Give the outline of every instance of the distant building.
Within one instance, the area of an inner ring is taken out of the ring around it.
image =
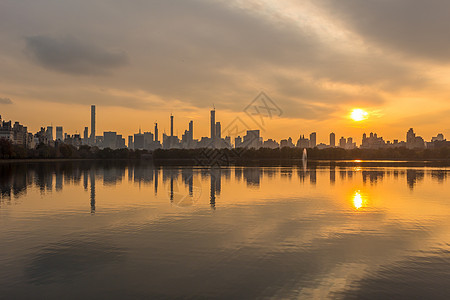
[[[103,145],[102,143],[103,148],[118,149],[126,148],[125,143],[125,139],[121,136],[123,135],[117,135],[117,133],[115,132],[107,131],[109,132],[104,132],[103,137]]]
[[[96,142],[96,109],[95,105],[91,105],[91,136],[90,134],[91,145],[94,146]]]
[[[330,133],[330,147],[334,147],[336,146],[335,141],[336,140],[335,133]]]
[[[440,141],[445,141],[444,136],[442,133],[439,133],[436,137],[432,137],[431,142]]]
[[[253,148],[258,149],[262,144],[261,138],[260,135],[260,130],[248,130],[246,135],[243,138],[243,140],[242,147],[249,148]]]
[[[47,138],[49,142],[54,140],[53,137],[53,128],[52,126],[48,126],[46,130],[46,132]]]
[[[234,146],[235,144],[235,148],[241,148],[242,146],[242,138],[239,136],[237,136],[234,141],[235,141]]]
[[[301,148],[309,148],[310,144],[310,143],[309,139],[305,138],[304,135],[302,137],[301,135],[297,141],[296,147]]]
[[[64,141],[63,131],[63,127],[61,126],[57,126],[56,129],[56,140],[59,141]]]
[[[425,142],[423,138],[419,136],[416,136],[416,135],[413,130],[413,128],[410,128],[407,133],[406,138],[406,147],[409,149],[421,149],[425,148]]]
[[[280,143],[280,148],[283,148],[285,147],[292,148],[296,146],[294,145],[291,137],[290,136],[287,140],[285,139],[281,140]]]
[[[266,141],[264,141],[263,146],[263,147],[268,148],[274,149],[279,148],[279,145],[275,140],[269,139]]]
[[[316,147],[316,138],[317,136],[316,132],[314,132],[310,134],[309,148],[313,148]]]
[[[372,133],[371,131],[369,138],[364,132],[362,139],[361,149],[376,149],[385,148],[387,145],[385,141],[384,141],[382,137],[378,137],[376,133]]]
[[[346,140],[344,137],[341,137],[339,141],[339,147],[342,148],[346,148],[347,141]]]
[[[214,140],[216,131],[215,113],[215,109],[214,109],[210,111],[210,136],[211,134],[210,138],[213,140]]]

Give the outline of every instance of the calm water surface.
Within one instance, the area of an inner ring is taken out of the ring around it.
[[[56,163],[0,164],[1,179],[0,216],[0,299],[31,298],[53,299],[146,298],[374,298],[447,298],[450,293],[450,201],[449,168],[403,164],[377,163],[325,163],[307,166],[203,168],[181,167],[155,167],[148,164],[70,162]]]

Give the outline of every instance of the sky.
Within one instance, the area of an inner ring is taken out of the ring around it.
[[[324,0],[230,0],[226,1],[178,0],[167,1],[135,0],[126,1],[112,0],[85,1],[53,0],[0,0],[0,113],[4,119],[21,122],[34,132],[42,126],[62,126],[67,133],[83,132],[83,128],[90,125],[90,104],[97,105],[97,136],[104,131],[115,131],[125,136],[139,131],[153,131],[153,124],[157,120],[161,132],[169,132],[170,114],[175,116],[175,133],[181,135],[188,126],[189,120],[194,120],[194,139],[209,135],[209,110],[216,107],[216,119],[225,128],[236,119],[243,120],[248,129],[262,129],[262,137],[279,140],[291,136],[295,141],[301,135],[317,132],[317,142],[327,142],[330,131],[360,141],[362,133],[376,132],[387,140],[404,139],[409,127],[428,140],[440,133],[450,137],[450,100],[450,37],[448,33],[450,2],[443,0],[342,0],[338,1]],[[280,108],[275,115],[265,117],[264,126],[249,119],[245,110],[262,91]],[[366,120],[356,122],[348,118],[351,110],[359,107],[369,113]]]

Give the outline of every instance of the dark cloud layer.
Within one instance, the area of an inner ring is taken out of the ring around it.
[[[375,42],[381,47],[395,50],[401,53],[408,53],[418,57],[436,61],[450,62],[450,37],[448,33],[450,22],[449,14],[450,8],[450,2],[446,0],[397,0],[393,1],[367,0],[345,0],[339,1],[321,0],[315,3],[321,3],[326,12],[347,26],[354,32],[359,33],[364,39]]]
[[[104,74],[114,68],[124,65],[128,61],[124,53],[116,52],[105,50],[71,37],[56,38],[45,36],[32,36],[26,38],[26,46],[28,51],[37,62],[44,67],[64,73],[75,74]]]

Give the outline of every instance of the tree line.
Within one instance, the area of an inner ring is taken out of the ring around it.
[[[283,148],[271,149],[267,148],[253,149],[247,149],[241,148],[233,149],[158,149],[153,151],[141,150],[119,149],[114,150],[109,148],[101,149],[84,145],[77,148],[67,144],[60,144],[53,147],[42,143],[33,149],[28,149],[22,146],[13,144],[8,140],[0,139],[0,159],[56,159],[60,158],[69,159],[152,159],[156,161],[188,161],[194,164],[224,164],[238,162],[265,160],[302,160],[303,148]],[[308,149],[308,160],[353,160],[357,159],[364,160],[450,160],[450,147],[445,147],[434,149],[408,149],[404,147],[384,149],[355,149],[349,150],[338,148],[317,149],[319,148]]]

